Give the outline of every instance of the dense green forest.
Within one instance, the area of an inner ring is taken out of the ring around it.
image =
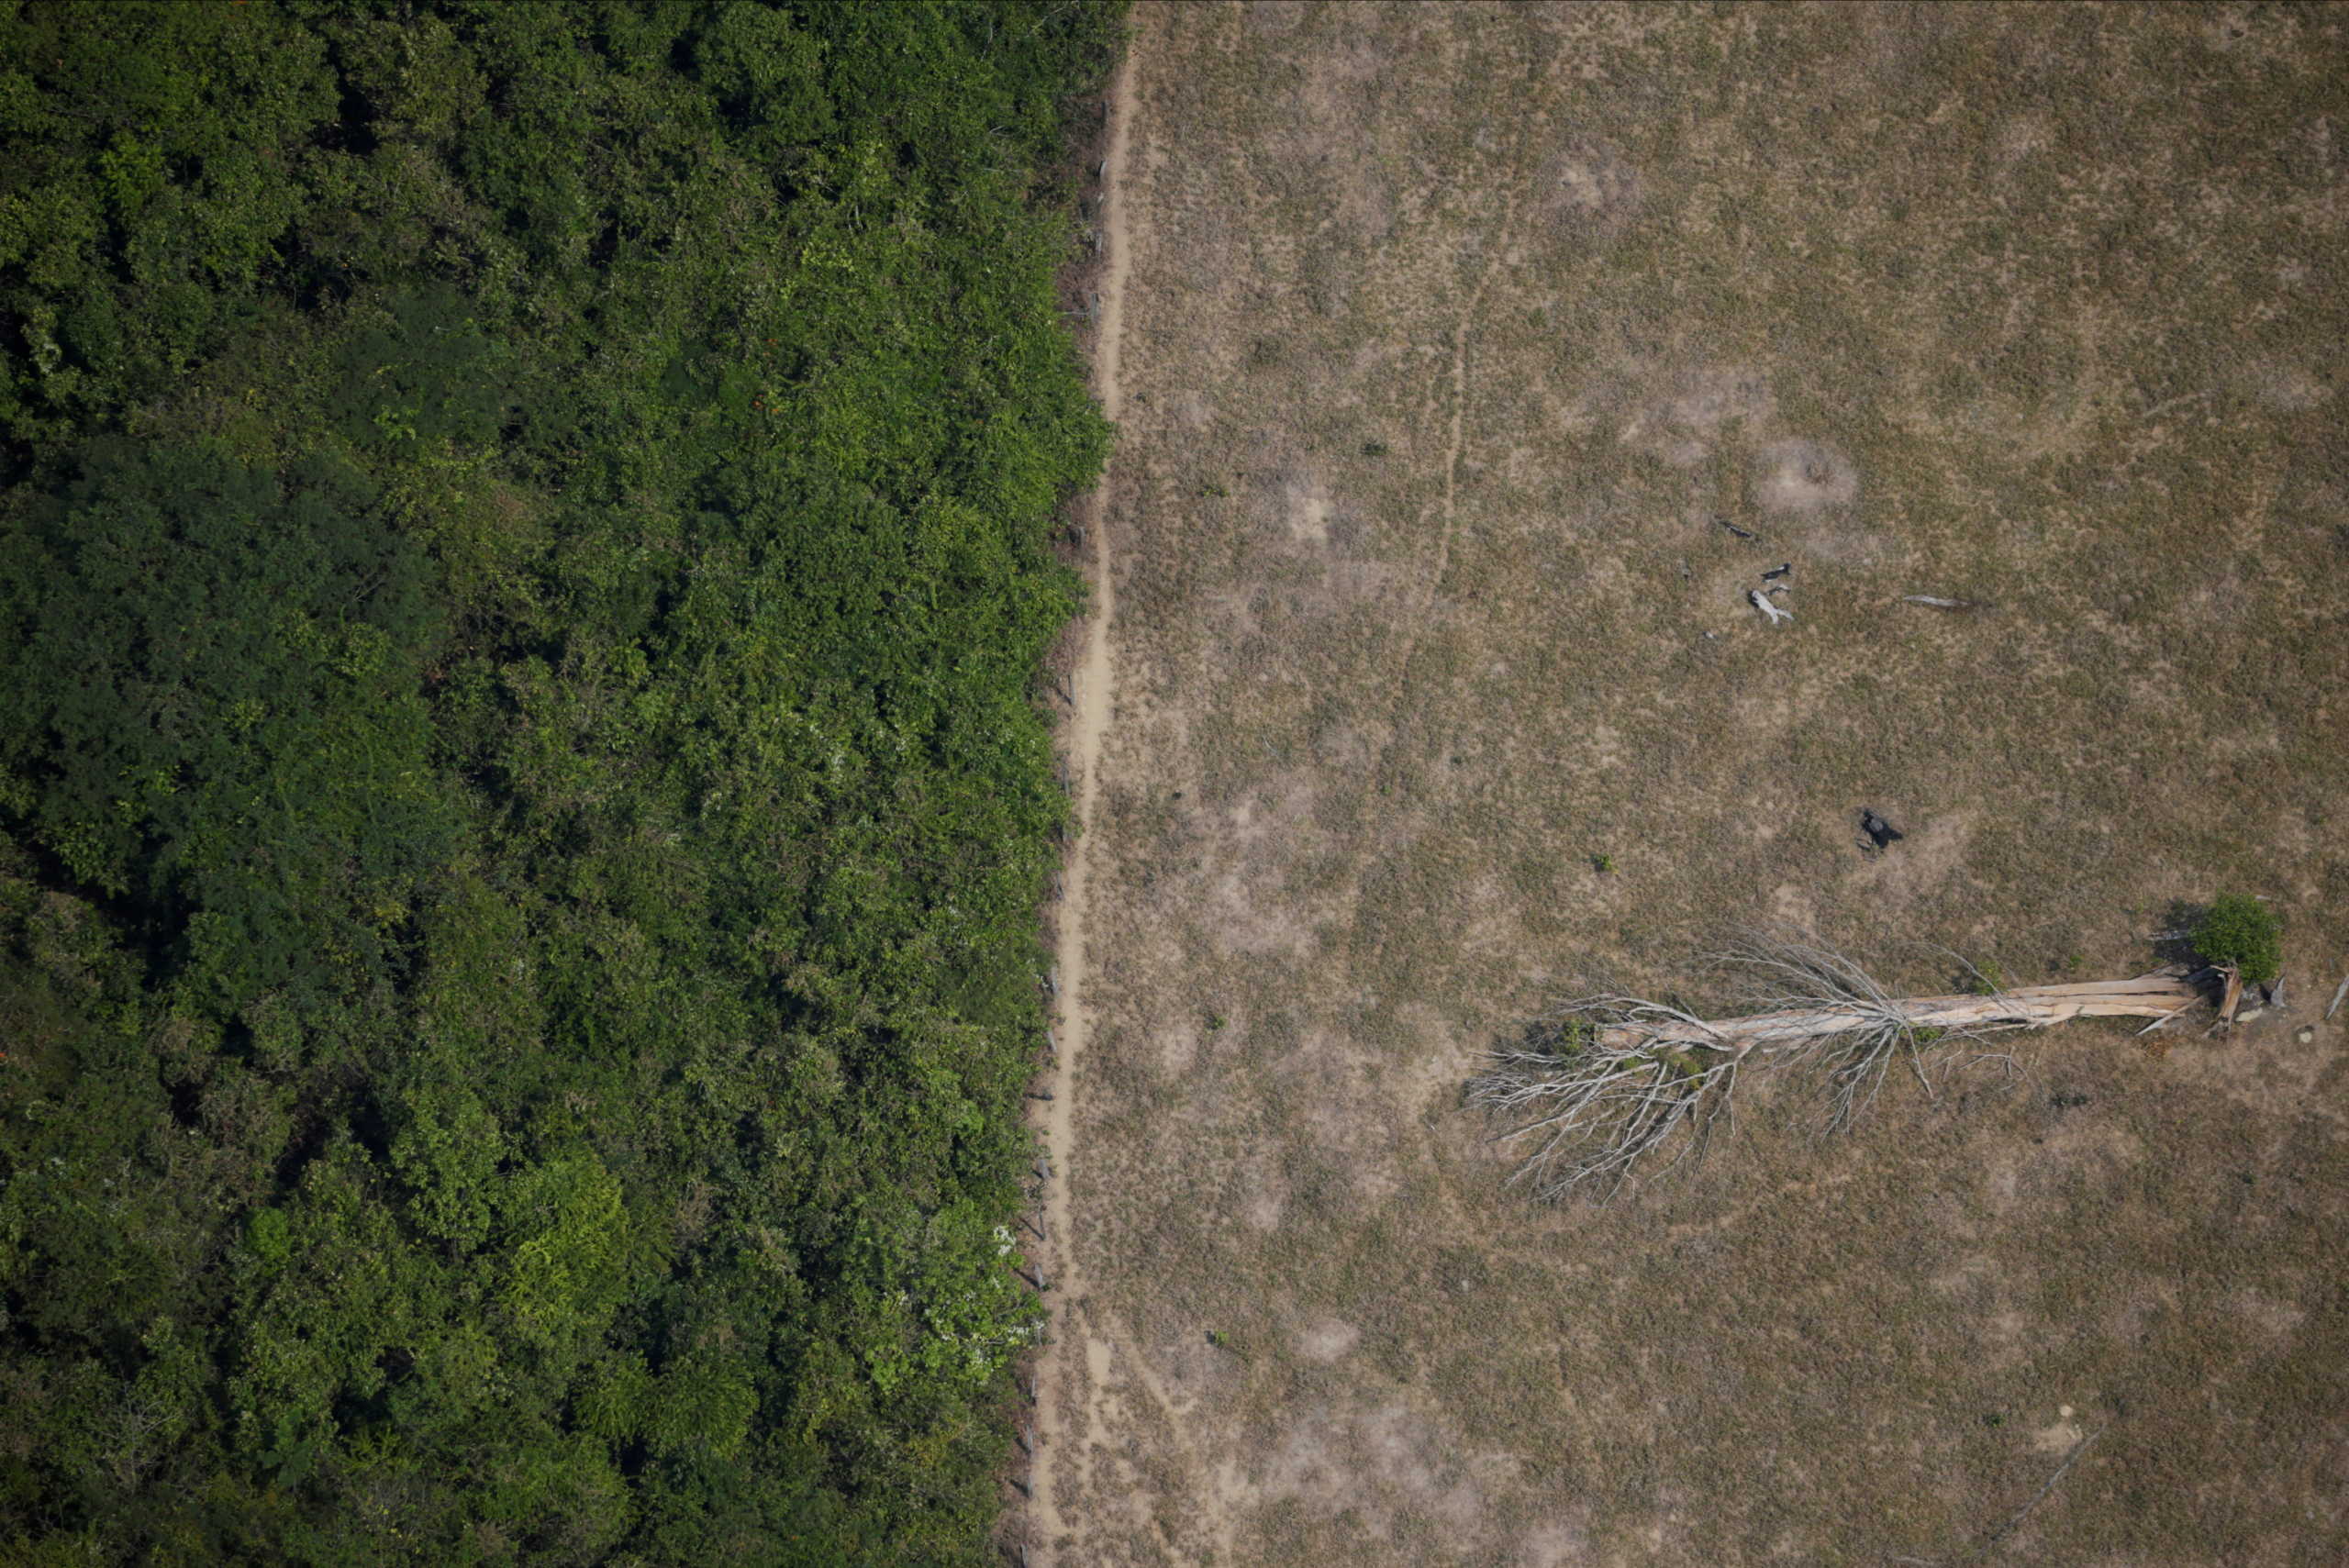
[[[1082,588],[1049,549],[1059,506],[1097,473],[1107,441],[1053,293],[1073,248],[1074,158],[1121,26],[1114,6],[1060,3],[530,4],[452,0],[59,5],[0,2],[0,1561],[25,1562],[944,1563],[982,1560],[1012,1422],[1008,1360],[1035,1330],[1008,1233],[1029,1155],[1019,1107],[1041,1032],[1036,912],[1064,817],[1034,673]]]

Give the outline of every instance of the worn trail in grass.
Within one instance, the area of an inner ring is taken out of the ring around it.
[[[1112,530],[1104,506],[1090,509],[1092,603],[1086,617],[1081,659],[1073,675],[1074,711],[1063,735],[1074,778],[1077,834],[1065,865],[1057,930],[1058,1020],[1054,1098],[1048,1102],[1044,1130],[1048,1162],[1058,1176],[1049,1184],[1046,1209],[1062,1303],[1084,1300],[1082,1257],[1074,1246],[1070,1183],[1082,1176],[1082,1156],[1074,1147],[1074,1120],[1081,1082],[1079,1071],[1090,1031],[1088,923],[1102,744],[1113,717],[1115,672],[1110,642],[1116,596],[1110,557]],[[1130,48],[1113,82],[1103,186],[1103,226],[1107,256],[1101,285],[1095,368],[1097,395],[1108,417],[1119,419],[1124,404],[1119,370],[1125,293],[1131,264],[1131,224],[1124,183],[1135,102],[1133,54]],[[1031,1522],[1041,1563],[1053,1562],[1053,1544],[1064,1535],[1060,1486],[1069,1393],[1067,1342],[1079,1329],[1065,1310],[1056,1315],[1052,1337],[1041,1360],[1037,1385],[1039,1449],[1032,1472]],[[1098,493],[1106,496],[1116,461],[1113,455]]]

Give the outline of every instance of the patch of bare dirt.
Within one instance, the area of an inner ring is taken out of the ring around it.
[[[1753,486],[1754,502],[1765,515],[1807,517],[1832,508],[1850,506],[1858,497],[1860,487],[1857,468],[1847,455],[1815,441],[1797,439],[1776,443],[1758,455]]]

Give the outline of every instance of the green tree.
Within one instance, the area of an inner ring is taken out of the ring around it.
[[[273,987],[316,995],[390,979],[404,964],[400,934],[419,879],[449,854],[455,823],[429,768],[429,726],[417,679],[435,630],[423,556],[383,525],[363,473],[323,456],[282,473],[245,466],[207,447],[164,448],[110,439],[88,448],[65,490],[37,504],[0,551],[0,803],[76,883],[141,907],[175,977],[197,1004],[229,1014]]]
[[[2243,895],[2223,895],[2215,898],[2195,925],[2189,939],[2196,951],[2210,964],[2235,964],[2245,983],[2263,984],[2276,980],[2281,969],[2280,919],[2267,906],[2255,897]]]

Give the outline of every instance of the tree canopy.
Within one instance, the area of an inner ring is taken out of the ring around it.
[[[2195,951],[2210,963],[2236,965],[2243,981],[2259,984],[2276,981],[2281,970],[2281,920],[2267,906],[2251,895],[2229,894],[2217,896],[2199,917],[2188,938]]]
[[[273,5],[0,4],[0,1542],[21,1562],[931,1563],[978,1560],[1009,1429],[1007,1365],[1035,1321],[1010,1273],[1025,1082],[1040,1034],[1035,914],[1064,814],[1034,673],[1081,589],[1048,549],[1061,502],[1097,473],[1108,439],[1055,307],[1055,272],[1072,255],[1070,107],[1105,75],[1119,17],[1094,5],[284,0]]]

